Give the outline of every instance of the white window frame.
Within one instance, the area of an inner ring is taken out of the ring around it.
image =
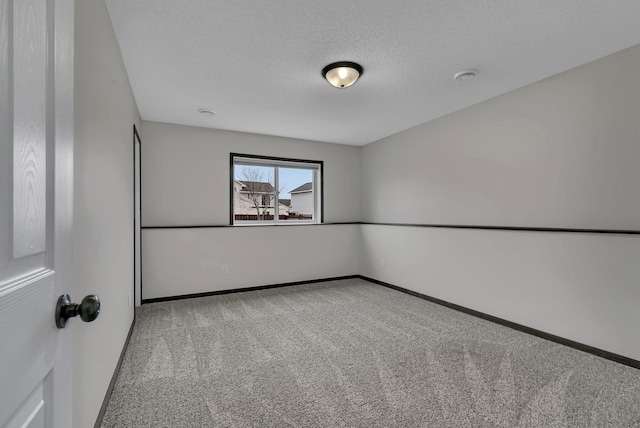
[[[323,161],[306,160],[254,155],[231,153],[230,158],[230,224],[234,226],[254,226],[319,224],[323,223]],[[274,167],[274,180],[275,196],[273,220],[235,220],[234,203],[234,192],[235,170],[236,166],[251,166]],[[279,220],[279,203],[280,199],[279,184],[279,168],[292,168],[303,169],[312,171],[312,183],[314,206],[313,218],[310,220]]]

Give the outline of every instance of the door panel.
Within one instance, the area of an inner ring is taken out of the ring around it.
[[[46,110],[47,98],[46,85],[47,79],[46,2],[41,0],[18,1],[10,0],[0,0],[0,137],[3,142],[0,146],[0,242],[0,282],[44,267],[46,207]],[[28,105],[33,105],[31,113]]]
[[[44,402],[45,398],[44,391],[44,383],[40,383],[32,392],[6,424],[6,428],[45,428],[45,419]]]
[[[13,152],[13,250],[15,259],[45,251],[46,179],[46,164],[47,48],[47,6],[45,0],[20,0],[13,3],[13,139],[14,143]]]
[[[0,379],[2,379],[2,396],[0,402],[0,415],[7,417],[15,413],[36,386],[42,383],[52,368],[56,345],[57,332],[53,321],[52,310],[56,302],[55,287],[55,273],[49,269],[3,284],[0,293],[0,335],[3,339],[3,345],[0,349]],[[4,421],[0,417],[0,427]]]
[[[73,108],[72,99],[73,77],[73,0],[0,0],[0,363],[0,427],[70,427],[71,398],[70,332],[56,328],[54,320],[55,304],[61,291],[72,293],[72,150]]]

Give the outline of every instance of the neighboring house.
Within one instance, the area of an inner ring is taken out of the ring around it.
[[[291,212],[296,214],[303,215],[313,215],[314,208],[313,199],[313,186],[312,182],[308,182],[298,187],[290,192],[291,196]]]
[[[279,215],[288,215],[291,209],[291,199],[279,199]]]
[[[255,182],[234,180],[234,213],[245,215],[257,215],[256,205],[254,199],[258,202],[258,206],[260,213],[273,214],[275,189],[270,183],[262,182]],[[291,199],[279,199],[278,210],[278,215],[288,215],[291,208]]]
[[[272,215],[274,211],[275,190],[271,183],[234,180],[233,191],[234,189],[234,214],[258,214],[256,207],[256,201],[259,209],[259,214],[267,213]],[[279,206],[279,211],[282,209]]]

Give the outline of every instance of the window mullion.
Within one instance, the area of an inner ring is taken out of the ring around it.
[[[275,223],[279,223],[279,166],[275,166],[274,180],[275,190],[274,188],[275,193],[274,204],[274,221]]]

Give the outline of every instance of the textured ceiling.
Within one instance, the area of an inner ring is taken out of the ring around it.
[[[139,110],[144,120],[172,123],[358,145],[365,144],[454,111],[640,43],[640,0],[277,0],[106,0]],[[334,89],[321,77],[321,69],[329,63],[343,60],[359,62],[365,69],[361,79],[349,89]],[[453,74],[463,68],[479,69],[476,79],[460,82],[453,79]],[[199,114],[200,107],[215,111],[214,118]]]

